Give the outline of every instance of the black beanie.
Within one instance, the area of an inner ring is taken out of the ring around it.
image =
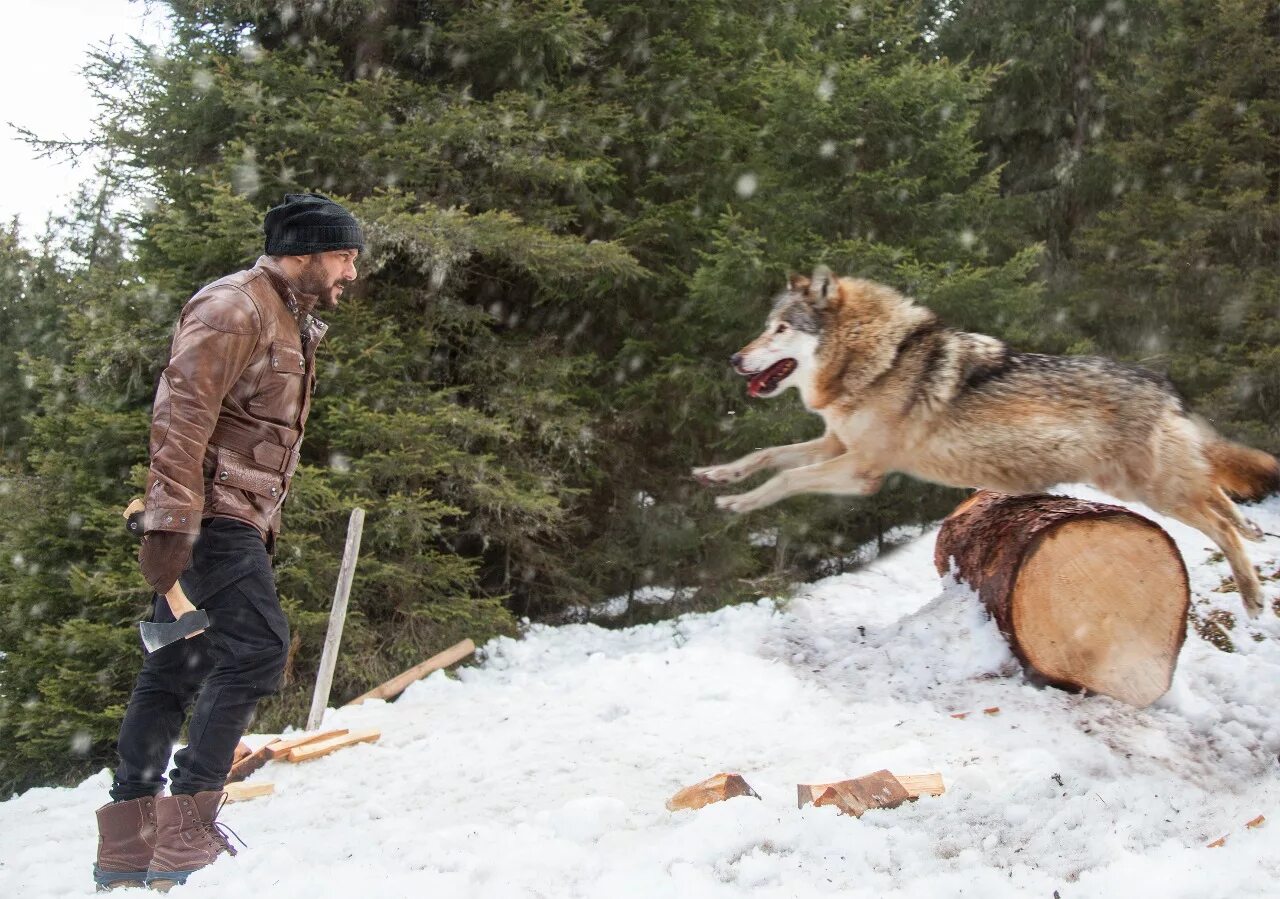
[[[263,229],[266,236],[265,251],[267,255],[306,255],[328,251],[354,248],[363,251],[364,245],[362,230],[352,215],[338,203],[318,194],[287,194],[283,202],[269,210],[265,217]]]

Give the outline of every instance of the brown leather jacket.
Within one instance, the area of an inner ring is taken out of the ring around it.
[[[311,316],[316,297],[294,292],[271,256],[262,256],[253,267],[204,286],[183,308],[175,331],[169,361],[156,391],[150,435],[151,460],[145,498],[144,531],[163,530],[197,534],[202,519],[215,516],[236,519],[255,527],[271,549],[281,524],[281,509],[295,471],[315,380],[315,351],[329,326]]]

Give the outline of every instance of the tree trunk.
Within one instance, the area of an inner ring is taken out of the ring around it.
[[[1024,666],[1050,685],[1105,694],[1142,708],[1167,692],[1184,637],[1190,594],[1185,565],[1172,539],[1157,524],[1122,507],[1048,495],[1013,496],[981,491],[962,503],[945,521],[935,545],[935,565],[941,575],[953,569],[958,579],[976,590]]]

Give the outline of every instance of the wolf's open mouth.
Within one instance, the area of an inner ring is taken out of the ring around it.
[[[786,358],[778,362],[761,372],[749,375],[750,379],[748,387],[749,396],[757,397],[771,393],[778,387],[779,383],[795,371],[797,364],[796,359]]]

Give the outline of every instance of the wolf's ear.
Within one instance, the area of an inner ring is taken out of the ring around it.
[[[810,291],[816,305],[820,308],[825,305],[836,288],[834,275],[828,267],[824,265],[816,267],[810,281]]]
[[[810,279],[796,273],[792,273],[788,275],[788,289],[797,292],[804,292],[810,287]]]

